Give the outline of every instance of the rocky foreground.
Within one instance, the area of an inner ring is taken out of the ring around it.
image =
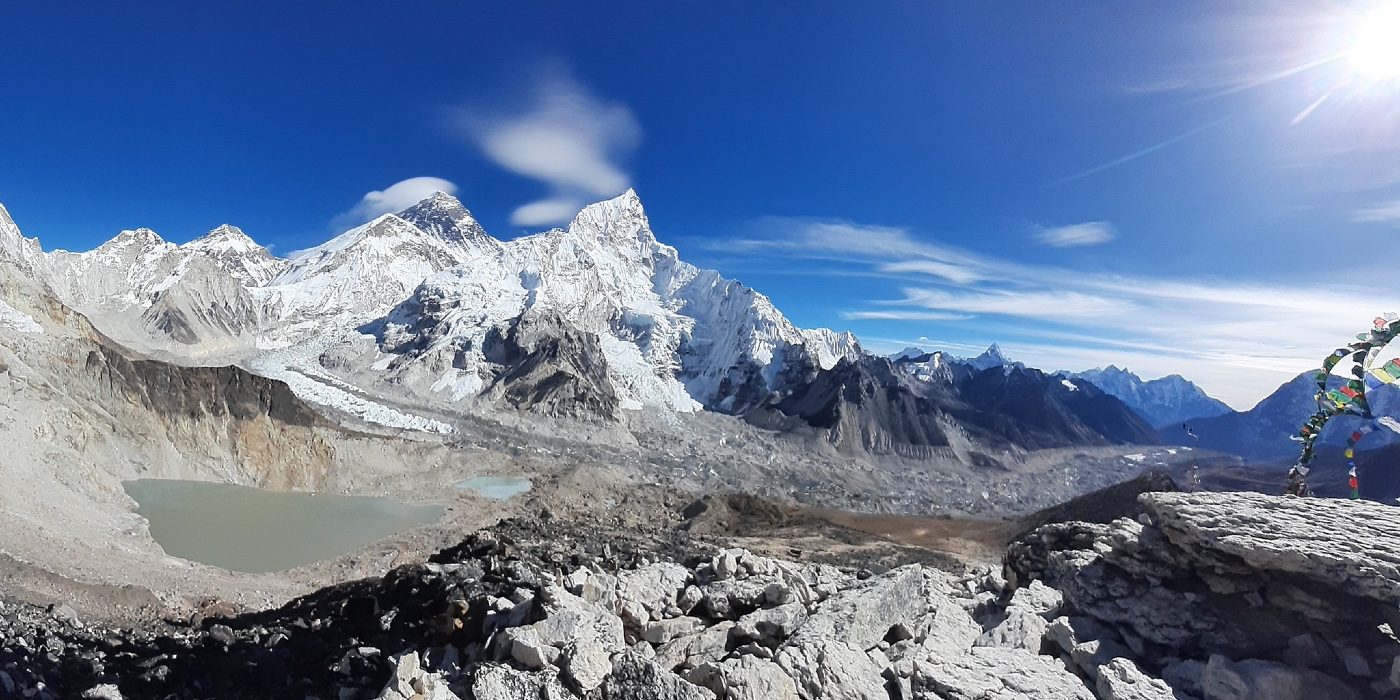
[[[605,537],[583,525],[550,519],[504,521],[419,565],[399,568],[384,577],[327,588],[273,611],[229,617],[197,616],[186,627],[134,632],[87,626],[69,611],[10,605],[0,609],[0,697],[234,697],[562,699],[937,698],[956,700],[1028,698],[1261,699],[1400,697],[1400,644],[1391,625],[1400,624],[1400,510],[1372,504],[1240,494],[1149,493],[1140,498],[1141,516],[1105,524],[1050,523],[1009,547],[1003,573],[985,568],[949,571],[916,563],[877,572],[810,561],[812,554],[793,549],[791,560],[708,546],[679,532],[662,538]]]

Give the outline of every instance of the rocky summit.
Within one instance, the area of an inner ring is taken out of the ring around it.
[[[871,568],[790,548],[784,556],[765,556],[690,533],[686,525],[635,536],[549,515],[505,520],[433,555],[428,562],[395,568],[388,575],[329,587],[270,610],[233,616],[214,610],[158,632],[87,625],[68,607],[0,607],[0,696],[47,698],[244,697],[553,699],[584,698],[744,699],[799,698],[994,700],[1025,698],[1258,700],[1400,697],[1400,642],[1392,627],[1400,616],[1400,517],[1393,509],[1363,503],[1236,494],[1147,493],[1140,497],[1141,515],[1100,525],[1076,521],[1044,524],[1007,547],[1003,569],[915,561]]]

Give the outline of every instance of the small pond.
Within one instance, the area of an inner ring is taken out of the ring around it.
[[[138,504],[137,513],[148,520],[151,536],[170,555],[236,571],[254,573],[277,571],[338,556],[390,535],[438,520],[445,510],[442,506],[406,505],[383,498],[299,492],[282,492],[235,485],[183,480],[141,479],[122,482],[126,491]]]
[[[460,490],[471,490],[475,491],[484,497],[496,500],[505,500],[531,489],[531,481],[526,478],[518,478],[494,476],[477,476],[456,483],[456,487]]]

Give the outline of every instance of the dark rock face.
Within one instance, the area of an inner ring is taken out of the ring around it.
[[[515,408],[549,415],[586,419],[618,419],[619,400],[608,378],[606,362],[597,335],[575,329],[554,311],[528,313],[502,328],[494,328],[487,336],[484,349],[487,359],[502,368],[487,392]]]
[[[236,367],[186,367],[155,361],[130,359],[109,346],[101,345],[87,353],[85,367],[111,396],[147,407],[159,414],[175,418],[228,417],[239,420],[267,417],[285,424],[306,427],[326,424],[324,420],[293,394],[285,383],[255,375]]]
[[[1148,444],[1156,442],[1156,432],[1140,417],[1120,401],[1086,382],[1070,382],[1034,369],[1017,366],[993,368],[971,373],[957,381],[958,395],[975,408],[997,417],[1001,432],[1018,444],[1027,447],[1052,447],[1081,444]]]
[[[1008,443],[1028,449],[1077,445],[1152,443],[1156,433],[1122,403],[1084,381],[1068,387],[1061,378],[1019,366],[995,367],[980,371],[967,366],[951,366],[944,375],[948,381],[924,381],[902,371],[885,358],[866,357],[856,361],[843,360],[830,370],[816,370],[809,365],[804,377],[799,374],[788,384],[789,389],[748,413],[745,418],[756,425],[780,429],[805,424],[826,432],[831,442],[839,447],[873,453],[924,456],[951,445],[950,430],[998,448]]]

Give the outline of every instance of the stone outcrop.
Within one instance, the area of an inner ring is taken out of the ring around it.
[[[1400,510],[1377,504],[1339,500],[1286,498],[1244,493],[1152,493],[1141,496],[1142,516],[1106,524],[1064,523],[1044,525],[1010,547],[1005,562],[1012,584],[1047,585],[1061,591],[1065,615],[1050,622],[1045,633],[1049,653],[1057,653],[1093,684],[1100,697],[1173,697],[1236,698],[1336,698],[1400,696],[1400,687],[1389,677],[1400,650],[1395,631],[1400,620]],[[1000,637],[1018,643],[1018,627]],[[1014,619],[1014,600],[1003,627]]]
[[[1042,526],[1008,549],[1002,574],[983,568],[950,572],[917,564],[875,572],[764,557],[743,549],[687,549],[672,541],[633,550],[621,539],[576,538],[577,524],[507,520],[435,555],[428,564],[398,568],[384,578],[334,586],[270,612],[235,617],[210,617],[170,636],[140,636],[86,624],[61,606],[51,611],[0,606],[0,691],[28,697],[207,697],[237,686],[236,697],[284,697],[590,700],[649,698],[668,700],[1016,700],[1039,697],[1091,700],[1319,700],[1400,697],[1400,645],[1388,620],[1396,613],[1397,511],[1370,504],[1232,494],[1149,494],[1142,496],[1142,517],[1103,524],[1055,523]],[[1340,533],[1376,533],[1365,542]]]

